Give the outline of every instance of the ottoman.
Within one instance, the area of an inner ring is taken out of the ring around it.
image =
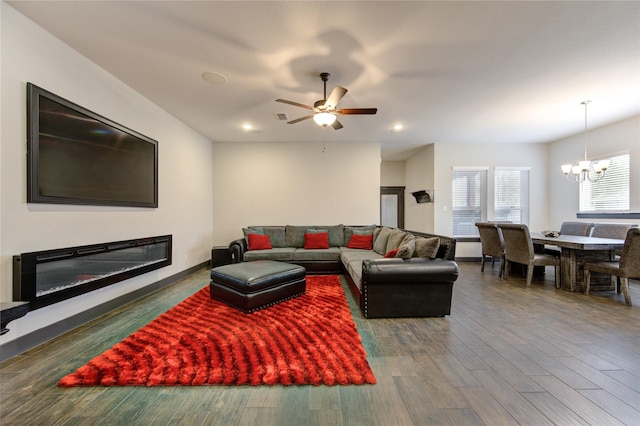
[[[250,313],[298,296],[306,294],[305,267],[281,262],[266,260],[250,261],[216,267],[211,270],[210,294],[211,298],[215,299],[246,313]]]

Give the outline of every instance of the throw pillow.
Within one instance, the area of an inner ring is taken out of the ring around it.
[[[347,243],[347,248],[359,249],[370,250],[372,249],[373,241],[373,234],[363,235],[353,234],[350,239],[348,245]]]
[[[396,248],[400,247],[400,246],[404,239],[407,235],[407,233],[399,230],[400,229],[393,229],[389,237],[387,244],[386,251],[389,251]]]
[[[377,235],[374,239],[373,246],[373,250],[380,255],[384,255],[387,251],[387,243],[392,231],[391,228],[386,227],[382,227]]]
[[[396,255],[396,257],[406,259],[413,257],[416,249],[415,237],[413,238],[406,238],[400,246]]]
[[[248,250],[257,250],[272,249],[270,241],[270,237],[267,235],[255,234],[251,233],[253,234],[248,234],[248,243],[249,245]]]
[[[399,249],[396,248],[396,249],[391,250],[384,255],[384,258],[395,258]]]
[[[344,246],[348,245],[350,239],[353,234],[362,235],[366,235],[373,234],[376,225],[372,225],[368,226],[344,226]]]
[[[329,249],[328,232],[324,232],[322,233],[305,233],[304,236],[305,241],[304,245],[304,249]]]
[[[431,259],[435,258],[439,248],[440,244],[440,240],[438,237],[434,237],[428,238],[420,237],[415,240],[416,249],[413,257],[431,258]]]
[[[261,228],[242,228],[245,239],[248,245],[248,235],[251,234],[256,234],[263,235],[264,233]]]

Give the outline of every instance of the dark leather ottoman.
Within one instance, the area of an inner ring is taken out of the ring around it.
[[[244,262],[216,267],[211,270],[210,293],[211,297],[246,313],[250,313],[276,304],[283,301],[306,294],[305,268],[300,266],[281,262],[266,260],[257,260],[259,261]]]

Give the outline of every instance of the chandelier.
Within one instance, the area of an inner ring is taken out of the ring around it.
[[[602,160],[593,163],[588,160],[587,147],[587,105],[592,101],[588,100],[580,103],[584,106],[585,114],[584,137],[584,161],[579,161],[577,165],[566,164],[561,166],[563,172],[568,180],[572,182],[582,183],[586,180],[593,183],[602,179],[605,175],[610,163],[610,160]]]

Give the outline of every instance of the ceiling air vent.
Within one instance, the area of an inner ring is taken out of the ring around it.
[[[276,113],[276,116],[278,120],[283,121],[287,121],[288,119],[287,114],[283,113]]]

